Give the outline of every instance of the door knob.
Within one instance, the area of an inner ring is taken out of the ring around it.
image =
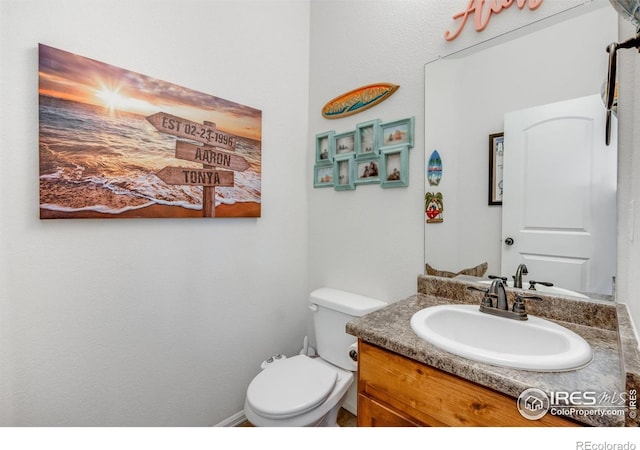
[[[507,237],[504,242],[507,246],[510,246],[514,244],[514,242],[513,238],[509,237]]]

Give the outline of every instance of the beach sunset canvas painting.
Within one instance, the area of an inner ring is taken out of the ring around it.
[[[261,138],[262,114],[260,110],[41,44],[39,48],[39,153],[40,219],[86,218],[175,218],[198,217],[261,217]]]

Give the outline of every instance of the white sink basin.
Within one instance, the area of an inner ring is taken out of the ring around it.
[[[536,290],[529,290],[527,282],[523,281],[523,289],[527,291],[530,295],[534,295],[538,292],[543,294],[571,296],[581,298],[588,299],[589,297],[585,295],[575,291],[554,286],[546,286],[538,284],[535,284]],[[493,280],[481,280],[480,283],[490,285]],[[513,280],[506,282],[506,287],[513,287]]]
[[[586,341],[574,332],[552,322],[536,317],[529,316],[528,320],[522,321],[490,315],[479,311],[479,307],[475,305],[439,305],[420,310],[411,317],[411,328],[420,338],[440,348],[462,357],[499,366],[538,371],[564,371],[579,368],[589,363],[592,358],[592,349]]]

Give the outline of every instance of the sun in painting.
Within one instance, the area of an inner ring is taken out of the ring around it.
[[[96,91],[96,96],[103,102],[104,106],[108,108],[111,113],[120,108],[124,102],[124,98],[119,92],[119,88],[111,88],[103,85],[101,89],[97,93]]]

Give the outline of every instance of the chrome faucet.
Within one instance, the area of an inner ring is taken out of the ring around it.
[[[514,277],[514,287],[517,288],[522,288],[522,276],[528,274],[528,270],[525,264],[520,264],[517,268],[516,273]]]

